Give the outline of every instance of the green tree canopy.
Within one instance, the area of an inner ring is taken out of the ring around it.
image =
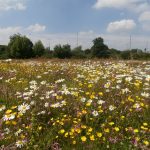
[[[104,44],[104,42],[103,38],[99,37],[93,40],[93,46],[91,48],[93,58],[94,57],[102,58],[106,58],[109,57],[109,50],[107,49],[109,49],[107,45]]]
[[[36,42],[33,47],[34,55],[37,57],[39,57],[43,55],[45,51],[45,48],[42,42],[42,40],[41,42],[40,40]]]
[[[70,58],[71,56],[71,46],[67,44],[62,46],[60,45],[56,45],[54,48],[54,56],[62,59],[66,58]]]
[[[9,53],[10,57],[15,58],[29,58],[33,57],[33,48],[32,50],[33,44],[30,39],[29,40],[26,36],[22,36],[19,34],[14,34],[14,35],[10,37],[10,41],[8,45],[9,51]]]

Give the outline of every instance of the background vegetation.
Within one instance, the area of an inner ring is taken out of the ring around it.
[[[10,41],[8,45],[0,45],[0,59],[15,58],[23,59],[28,58],[35,58],[39,57],[50,58],[58,58],[62,59],[69,58],[81,59],[86,58],[102,58],[121,59],[128,60],[132,59],[137,60],[150,60],[150,53],[147,53],[146,50],[143,51],[139,49],[126,50],[122,51],[115,49],[110,49],[104,42],[103,38],[99,37],[93,40],[93,44],[91,48],[87,49],[82,49],[82,46],[75,47],[74,49],[71,49],[71,46],[69,44],[63,45],[59,45],[61,44],[56,45],[52,51],[49,46],[47,49],[40,40],[33,44],[31,40],[25,36],[23,36],[19,34],[14,34],[14,35],[10,37]]]

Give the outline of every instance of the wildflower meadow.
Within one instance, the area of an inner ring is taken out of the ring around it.
[[[1,60],[0,63],[0,150],[14,150],[18,149],[25,150],[104,150],[108,149],[113,150],[150,150],[150,106],[150,61],[127,61],[95,60],[55,60],[25,60]]]

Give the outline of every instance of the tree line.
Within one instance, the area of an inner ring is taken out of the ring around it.
[[[135,59],[150,60],[150,54],[143,51],[139,49],[135,49],[122,51],[115,49],[110,49],[104,42],[103,38],[101,37],[96,38],[93,40],[93,44],[91,48],[82,50],[82,46],[75,47],[74,49],[71,49],[71,46],[69,44],[61,45],[59,44],[54,47],[53,50],[50,50],[50,47],[45,48],[43,44],[40,40],[33,44],[31,40],[25,36],[19,34],[15,34],[11,36],[10,35],[10,40],[8,44],[9,45],[0,45],[0,59],[5,59],[10,58],[19,59],[38,58],[38,57],[51,58],[58,58],[62,59],[69,58],[81,58],[79,59],[88,58],[103,58],[122,59],[127,59],[125,60]]]

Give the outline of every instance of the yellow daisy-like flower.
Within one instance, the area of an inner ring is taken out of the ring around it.
[[[81,125],[82,130],[83,129],[86,129],[86,125]]]
[[[67,137],[68,137],[68,132],[66,132],[64,136]]]
[[[109,133],[110,132],[109,128],[107,128],[103,130],[105,131],[103,132]]]
[[[86,110],[82,110],[82,114],[87,114],[87,111]]]
[[[143,142],[147,147],[149,144],[149,142],[145,140]]]
[[[4,113],[9,114],[13,111],[12,110],[8,110]]]
[[[74,141],[71,143],[75,145],[76,143],[76,141]]]
[[[90,99],[94,99],[95,97],[96,96],[92,95],[91,94]]]
[[[94,135],[91,135],[90,138],[91,141],[94,141],[95,139]]]
[[[62,129],[58,132],[61,134],[62,134],[66,131],[63,129]]]
[[[81,133],[81,129],[77,129],[76,131],[77,133]]]
[[[97,137],[102,137],[102,133],[97,132]]]
[[[110,122],[109,125],[112,125],[110,126],[114,125],[114,122]]]
[[[38,130],[42,130],[42,126],[40,126],[39,125]]]
[[[16,121],[12,121],[12,125],[16,125],[18,123]]]
[[[117,127],[114,128],[117,133],[120,129]]]
[[[103,96],[103,93],[101,92],[97,93],[101,96]]]
[[[121,116],[121,119],[124,119],[125,117],[126,116]]]
[[[134,133],[138,133],[140,131],[138,129],[134,129]]]
[[[89,127],[88,132],[92,132],[93,130],[94,129],[90,128]]]
[[[86,91],[86,95],[89,95],[91,93],[87,92]]]
[[[88,139],[84,136],[82,136],[81,139],[82,142],[84,142]]]
[[[11,109],[16,109],[18,107],[16,106],[12,106]]]
[[[90,84],[89,83],[88,88],[90,88],[94,85]]]
[[[143,123],[144,126],[148,126],[148,123]]]
[[[86,103],[86,105],[87,107],[92,105],[90,104],[92,103],[87,102],[89,103]]]

